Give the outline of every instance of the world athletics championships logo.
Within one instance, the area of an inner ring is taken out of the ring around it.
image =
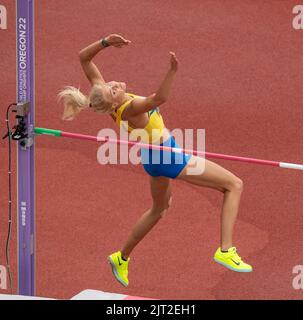
[[[5,30],[7,29],[7,11],[5,6],[1,5],[0,6],[0,29]]]

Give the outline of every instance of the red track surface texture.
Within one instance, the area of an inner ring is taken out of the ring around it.
[[[206,128],[206,151],[298,163],[302,163],[302,133],[303,30],[295,31],[292,27],[292,8],[298,1],[255,0],[123,1],[69,1],[41,0],[36,2],[36,58],[37,126],[95,135],[103,128],[115,128],[113,120],[86,111],[74,122],[61,121],[62,107],[56,104],[56,93],[65,85],[79,86],[86,93],[90,86],[82,73],[77,55],[81,48],[109,33],[121,33],[133,43],[123,50],[109,48],[95,59],[106,80],[121,80],[127,83],[130,91],[144,96],[155,91],[168,67],[169,51],[175,51],[180,61],[180,68],[169,100],[161,110],[168,128]],[[223,194],[178,182],[173,182],[173,204],[170,212],[134,251],[130,265],[130,287],[124,289],[115,281],[106,260],[108,254],[119,249],[136,220],[151,204],[148,178],[141,166],[125,165],[100,166],[96,159],[98,146],[91,143],[39,136],[36,152],[37,202],[37,295],[58,298],[69,298],[86,288],[161,299],[302,299],[302,290],[293,290],[293,266],[302,264],[303,221],[302,172],[219,160],[217,162],[233,172],[244,181],[244,191],[235,232],[234,242],[243,258],[254,266],[252,274],[238,274],[227,270],[211,261],[219,242],[219,221]],[[1,0],[8,10],[8,31],[0,31],[1,133],[5,133],[4,122],[6,106],[15,100],[15,10],[12,0]],[[1,142],[0,247],[0,264],[5,264],[4,250],[7,219],[7,142]],[[14,288],[16,288],[16,228],[14,228],[11,251],[14,276]]]

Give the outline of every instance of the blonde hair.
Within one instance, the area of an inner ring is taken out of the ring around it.
[[[94,85],[91,90],[89,96],[84,95],[80,90],[72,86],[67,86],[62,90],[58,94],[58,101],[63,100],[64,110],[62,120],[72,120],[84,109],[90,106],[96,111],[102,113],[111,113],[113,110],[112,102],[106,100],[101,89],[102,89],[102,85]]]

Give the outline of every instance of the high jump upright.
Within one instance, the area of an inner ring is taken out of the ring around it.
[[[34,143],[25,147],[21,140],[17,144],[17,204],[18,244],[18,292],[20,295],[35,296],[35,148]],[[24,118],[27,132],[32,131],[34,127],[35,115],[35,73],[34,18],[34,0],[16,0],[16,56],[17,64],[16,68],[17,74],[16,86],[18,103],[29,102],[30,107],[28,115]]]

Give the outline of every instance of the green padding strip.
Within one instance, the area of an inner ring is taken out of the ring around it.
[[[60,137],[62,131],[58,130],[49,129],[43,128],[37,128],[37,126],[34,130],[35,133],[38,134],[52,135],[53,136]]]

